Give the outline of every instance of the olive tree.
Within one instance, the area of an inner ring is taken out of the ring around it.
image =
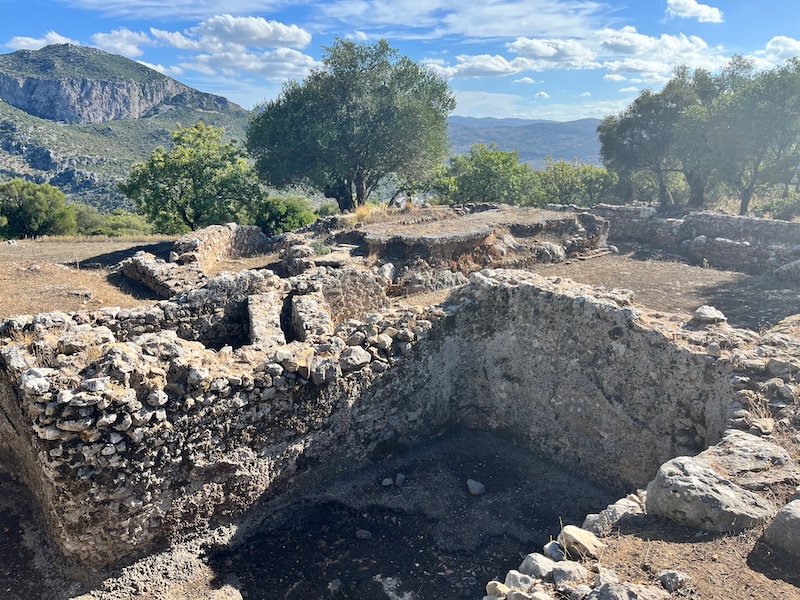
[[[291,81],[286,84],[278,98],[261,106],[251,121],[247,134],[247,147],[254,159],[259,176],[271,186],[307,185],[336,200],[342,211],[352,210],[356,205],[363,205],[378,185],[389,180],[421,180],[446,158],[448,146],[446,118],[456,105],[448,83],[427,67],[401,56],[384,39],[370,46],[339,39],[325,51],[321,67],[313,70],[303,82]]]

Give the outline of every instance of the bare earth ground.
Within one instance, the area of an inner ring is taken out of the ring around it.
[[[623,580],[652,584],[661,569],[675,568],[693,575],[693,586],[674,595],[695,600],[800,599],[800,565],[781,557],[759,542],[760,530],[736,536],[706,536],[662,520],[645,518],[627,525],[606,541],[609,545],[599,563],[616,571]],[[564,277],[595,286],[633,289],[638,303],[656,311],[690,313],[703,304],[712,304],[724,312],[732,325],[754,329],[766,328],[800,311],[800,287],[787,285],[766,274],[758,276],[701,268],[652,255],[640,249],[623,248],[621,253],[553,265],[538,265],[534,270],[542,275]],[[52,310],[83,310],[106,306],[132,307],[153,301],[149,292],[116,279],[106,268],[141,248],[162,256],[170,247],[163,241],[21,241],[18,246],[0,246],[0,318]],[[311,532],[276,530],[262,540],[251,540],[233,555],[217,554],[211,563],[220,575],[234,571],[249,599],[281,597],[266,591],[267,581],[275,585],[283,578],[295,576],[301,562],[308,571],[332,566],[316,562],[320,544],[332,544],[331,561],[351,552],[362,564],[376,566],[372,551],[389,558],[396,552],[397,561],[384,571],[407,575],[420,569],[412,565],[412,554],[401,548],[377,548],[395,536],[391,512],[373,511],[366,520],[364,513],[333,503],[320,505],[304,517],[312,527]],[[0,599],[62,597],[66,586],[61,582],[59,596],[47,594],[27,548],[35,537],[28,515],[13,508],[28,504],[10,481],[0,491],[6,502],[0,503]],[[474,568],[458,567],[440,580],[442,587],[433,595],[422,588],[416,598],[436,600],[456,594],[479,598],[480,586],[469,577],[479,580],[490,573],[476,572]],[[335,531],[317,535],[318,519],[347,530],[366,522],[378,537],[359,550],[349,533],[346,549],[335,547],[343,535]],[[245,552],[261,560],[282,554],[285,573],[243,572],[240,567]],[[270,266],[275,256],[227,262],[219,268],[229,271]],[[431,527],[424,517],[407,515],[397,543],[404,545],[410,526]],[[366,587],[376,584],[352,571],[348,586],[362,579]],[[511,553],[502,569],[516,568],[519,557]],[[295,543],[295,550],[283,556],[282,551]],[[486,550],[499,560],[499,548]],[[439,570],[448,573],[445,560]],[[407,298],[416,304],[424,299]]]

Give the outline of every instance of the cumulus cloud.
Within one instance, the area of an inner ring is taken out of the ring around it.
[[[536,70],[543,70],[549,68],[584,69],[596,68],[595,53],[581,42],[575,40],[527,38],[521,37],[508,44],[507,48],[514,53],[537,62]]]
[[[278,47],[305,48],[311,41],[311,34],[296,25],[287,25],[274,21],[268,21],[260,17],[235,17],[229,14],[215,16],[204,21],[199,25],[191,29],[192,33],[202,39],[239,44],[252,47]]]
[[[166,67],[160,64],[153,64],[140,60],[139,63],[162,74],[167,75],[172,77],[176,77],[184,74],[184,70],[178,66]]]
[[[513,81],[513,83],[522,84],[539,84],[544,82],[542,81],[537,81],[529,77],[522,77],[524,78],[517,79]]]
[[[48,45],[68,43],[75,45],[81,45],[76,41],[59,34],[54,31],[50,31],[41,38],[35,38],[19,36],[13,37],[5,46],[11,49],[16,50],[26,49],[29,50],[38,50]]]
[[[635,86],[631,86],[620,89],[619,92],[624,93],[634,93],[639,91],[639,89]]]
[[[546,99],[550,98],[550,95],[543,91],[536,93],[534,97],[537,98]]]
[[[587,91],[588,92],[584,92],[579,95],[581,97],[590,97],[592,95],[591,93]]]
[[[92,36],[92,42],[98,48],[107,52],[118,54],[132,58],[141,56],[144,53],[140,46],[145,45],[150,45],[154,42],[146,33],[140,32],[133,32],[123,27],[108,33],[97,33]]]
[[[768,60],[775,63],[781,62],[788,59],[800,56],[800,41],[786,36],[775,36],[766,45],[765,50],[756,53],[763,56]]]
[[[273,51],[258,53],[249,52],[243,49],[229,48],[225,51],[212,54],[202,54],[195,56],[193,60],[179,65],[184,69],[196,71],[206,75],[214,75],[221,73],[227,76],[235,76],[243,71],[257,75],[272,83],[280,83],[288,79],[304,77],[309,71],[318,64],[314,59],[296,50],[288,48],[280,48]]]
[[[604,75],[603,79],[607,81],[618,82],[627,81],[627,77],[624,76],[616,73],[610,73],[605,75]]]
[[[523,58],[516,58],[510,61],[499,55],[461,55],[456,57],[456,64],[451,66],[428,62],[429,66],[435,71],[446,78],[470,78],[506,76],[532,69],[531,62]]]
[[[667,0],[667,14],[673,17],[690,18],[696,18],[698,21],[708,23],[720,23],[724,22],[724,18],[723,14],[719,9],[703,4],[698,3],[696,0]]]

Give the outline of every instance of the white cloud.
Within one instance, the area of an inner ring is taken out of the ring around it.
[[[537,61],[536,70],[543,70],[551,68],[582,69],[592,69],[598,66],[595,60],[595,53],[581,42],[574,40],[526,38],[522,36],[506,46],[512,52],[518,54],[522,57]]]
[[[49,31],[43,38],[35,38],[19,36],[13,37],[5,46],[11,49],[16,50],[26,49],[29,50],[38,50],[48,45],[68,43],[75,45],[81,45],[76,41],[61,35],[53,31]]]
[[[524,78],[517,79],[513,81],[513,83],[522,84],[540,84],[544,82],[542,81],[537,81],[529,77],[522,77]]]
[[[179,32],[172,32],[151,28],[150,33],[156,40],[167,45],[178,49],[190,51],[212,51],[221,47],[219,43],[211,43],[207,40],[202,41],[197,39],[192,39]]]
[[[173,18],[185,21],[200,20],[223,13],[242,14],[269,14],[288,3],[284,0],[111,0],[63,0],[63,3],[75,8],[96,12],[108,16],[147,20]]]
[[[768,60],[774,63],[781,62],[790,58],[800,56],[800,41],[786,36],[775,36],[767,43],[764,51],[757,52],[758,55],[762,55]]]
[[[304,48],[311,42],[311,34],[296,25],[287,25],[274,21],[268,21],[260,17],[235,17],[229,14],[215,16],[204,21],[199,25],[190,30],[201,39],[238,44],[253,47],[281,47]]]
[[[482,2],[464,2],[460,0],[430,0],[423,2],[416,0],[337,0],[319,8],[326,19],[336,19],[348,25],[362,28],[381,29],[392,28],[392,38],[428,38],[449,35],[461,35],[477,39],[512,37],[528,35],[577,36],[590,32],[592,24],[607,8],[603,3],[586,0],[562,0],[555,2],[548,0],[486,0]]]
[[[144,32],[135,33],[123,27],[108,33],[97,33],[92,36],[92,42],[98,48],[107,52],[118,54],[129,57],[138,57],[142,55],[141,45],[153,45],[153,40]]]
[[[450,78],[467,78],[496,77],[510,75],[532,69],[532,64],[528,60],[521,58],[516,58],[510,61],[499,55],[462,55],[456,57],[456,64],[452,66],[428,62],[429,66],[442,76]]]
[[[298,51],[287,48],[280,48],[273,51],[261,53],[253,53],[233,48],[229,48],[225,51],[212,54],[202,54],[195,56],[193,60],[181,63],[180,67],[187,70],[192,70],[208,75],[214,75],[221,73],[229,77],[233,77],[244,72],[255,74],[272,83],[281,83],[289,79],[299,79],[305,77],[310,69],[318,65],[314,59]]]
[[[550,95],[543,91],[536,93],[534,97],[537,98],[546,99],[550,98]]]
[[[630,87],[623,88],[619,90],[619,92],[624,93],[634,93],[639,91],[639,89],[635,86],[628,86]]]
[[[370,38],[365,32],[356,30],[352,33],[347,35],[348,39],[359,41],[366,41]]]
[[[176,77],[184,74],[184,70],[178,66],[166,67],[160,64],[153,64],[140,60],[139,63],[162,74],[167,75],[172,77]]]
[[[594,100],[572,104],[542,102],[516,95],[495,93],[479,91],[462,92],[456,91],[457,105],[455,114],[466,116],[481,117],[543,119],[549,119],[557,121],[567,121],[585,118],[601,118],[609,114],[615,114],[620,112],[628,106],[630,100],[622,99],[610,101]]]
[[[579,95],[581,97],[589,97],[593,95],[591,93],[587,91],[588,92],[584,92]]]
[[[604,75],[603,79],[607,81],[618,82],[627,81],[626,77],[622,75],[614,73],[612,73]]]
[[[718,9],[704,4],[700,4],[695,0],[667,0],[667,13],[671,16],[685,18],[697,18],[699,22],[714,23],[720,23],[724,22],[724,17],[722,12]]]

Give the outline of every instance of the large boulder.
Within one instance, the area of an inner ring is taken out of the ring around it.
[[[800,557],[800,500],[794,500],[782,508],[777,514],[772,522],[767,528],[764,534],[764,540],[768,543],[784,550],[794,556]]]
[[[647,487],[647,514],[667,517],[681,524],[713,532],[729,532],[749,529],[767,521],[775,512],[775,507],[760,496],[733,483],[719,474],[700,457],[677,457],[662,465],[655,478]]]

